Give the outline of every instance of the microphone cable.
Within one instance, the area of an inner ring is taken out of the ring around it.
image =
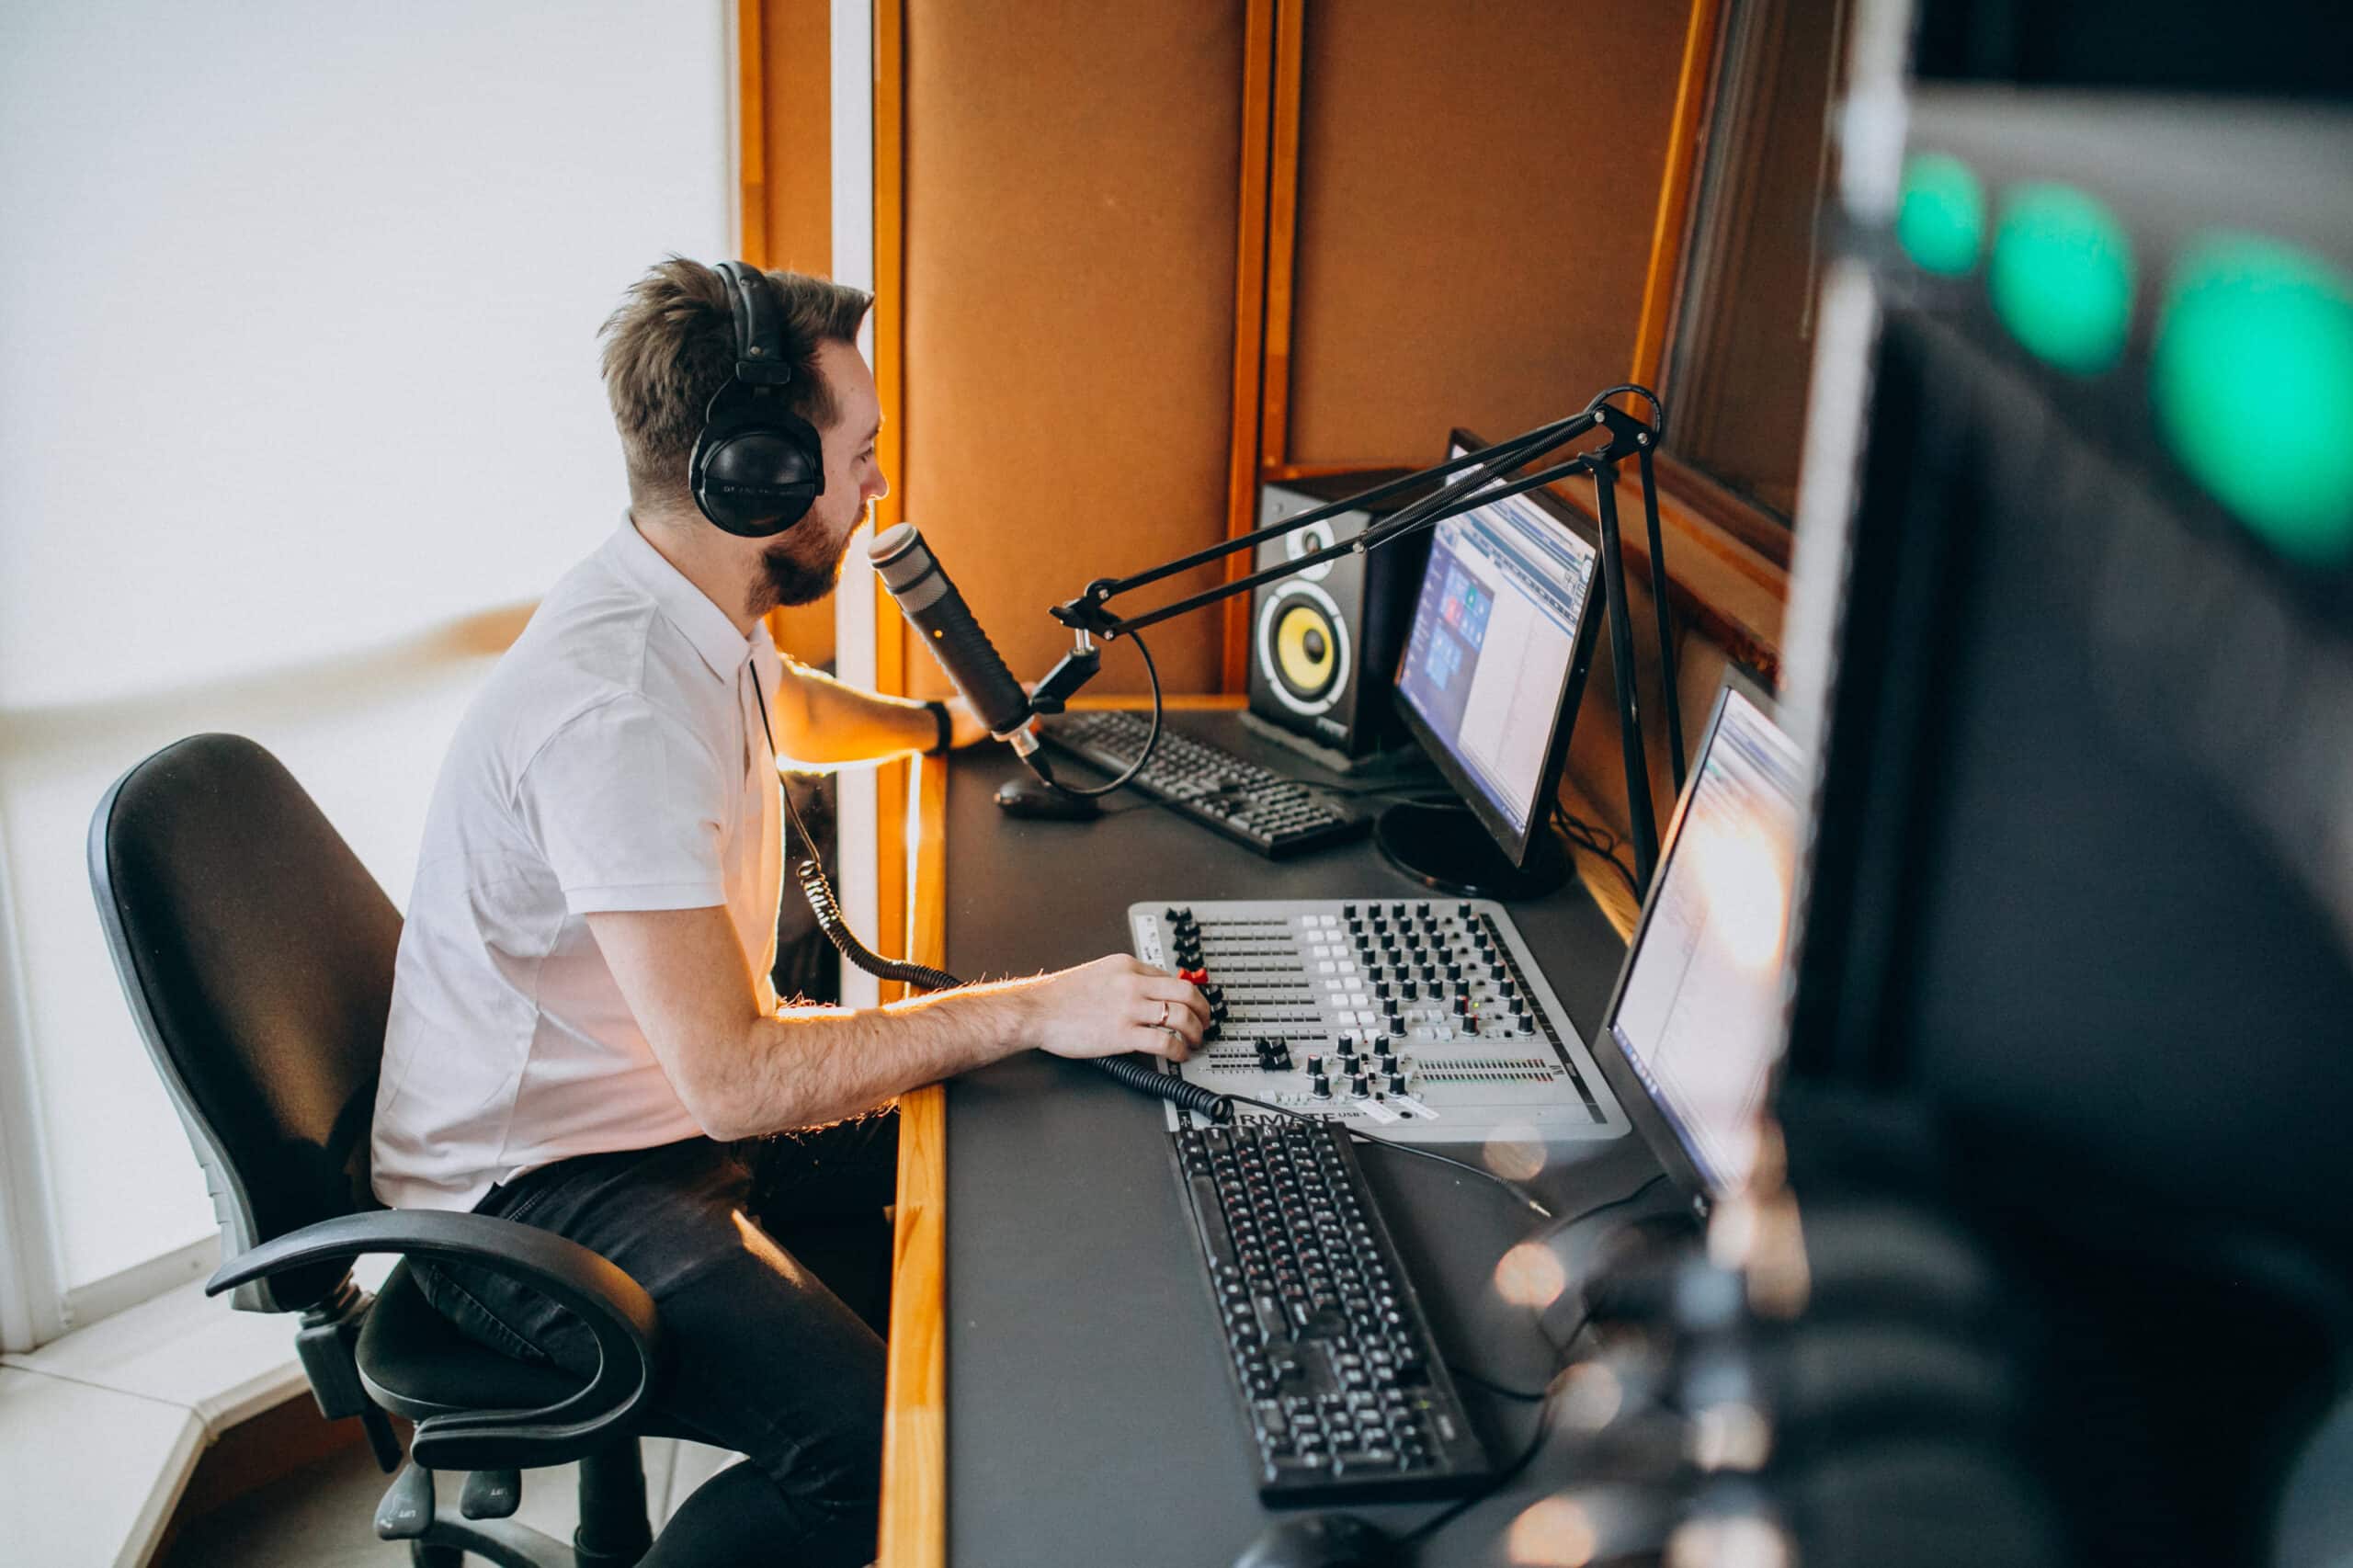
[[[788,822],[805,852],[792,861],[793,875],[819,928],[843,958],[868,974],[929,992],[951,989],[965,983],[943,969],[917,962],[886,958],[870,949],[850,928],[815,850],[815,842],[780,779],[777,786]],[[1229,1120],[1233,1112],[1222,1096],[1178,1075],[1165,1074],[1123,1055],[1086,1059],[1122,1085],[1218,1122]],[[751,670],[756,702],[774,767],[778,755],[756,665]]]
[[[1022,759],[1035,777],[1058,792],[1079,799],[1097,799],[1125,787],[1138,776],[1150,758],[1162,732],[1164,699],[1155,664],[1141,634],[1128,632],[1142,656],[1149,682],[1152,704],[1147,737],[1140,752],[1125,770],[1104,785],[1088,787],[1068,784],[1056,778],[1041,750],[1032,749]]]
[[[1389,1148],[1449,1166],[1495,1184],[1543,1220],[1555,1220],[1552,1210],[1526,1187],[1487,1168],[1423,1146],[1388,1138],[1343,1126],[1354,1140],[1370,1145]],[[1245,1105],[1316,1125],[1325,1125],[1334,1119],[1314,1115],[1245,1095],[1228,1094],[1213,1096],[1225,1106],[1226,1115],[1216,1119],[1230,1120],[1233,1105]]]

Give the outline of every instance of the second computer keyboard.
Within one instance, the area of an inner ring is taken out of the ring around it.
[[[1370,819],[1346,802],[1210,744],[1175,732],[1165,724],[1152,756],[1131,786],[1189,818],[1269,858],[1279,858],[1359,836],[1370,828]],[[1124,772],[1142,747],[1150,725],[1149,715],[1121,710],[1059,715],[1041,723],[1040,733],[1050,744],[1112,775]]]
[[[1493,1472],[1483,1445],[1471,1427],[1394,1245],[1362,1176],[1347,1132],[1336,1127],[1287,1118],[1181,1130],[1171,1134],[1226,1341],[1229,1366],[1249,1434],[1249,1461],[1261,1499],[1274,1504],[1427,1495],[1466,1490]]]

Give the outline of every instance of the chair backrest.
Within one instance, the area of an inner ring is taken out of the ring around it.
[[[88,848],[93,892],[126,997],[206,1172],[222,1233],[224,1258],[316,1221],[369,1207],[369,1131],[402,921],[397,910],[291,774],[262,746],[242,737],[207,733],[176,743],[131,768],[105,795],[92,821]],[[299,1311],[339,1292],[348,1271],[338,1263],[239,1288],[233,1301],[246,1310]]]

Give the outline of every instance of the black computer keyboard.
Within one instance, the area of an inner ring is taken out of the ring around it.
[[[1188,817],[1269,858],[1279,858],[1362,835],[1370,821],[1345,802],[1218,747],[1164,727],[1150,761],[1131,785]],[[1042,722],[1040,733],[1055,747],[1114,775],[1124,771],[1141,749],[1149,729],[1148,714],[1110,710],[1061,715]]]
[[[1229,1351],[1229,1363],[1252,1441],[1251,1465],[1261,1499],[1272,1504],[1426,1495],[1466,1490],[1492,1472],[1484,1449],[1472,1428],[1343,1129],[1281,1118],[1172,1133]]]

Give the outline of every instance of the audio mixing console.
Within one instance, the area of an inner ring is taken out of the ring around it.
[[[1131,906],[1130,920],[1138,957],[1191,979],[1211,1001],[1213,1022],[1204,1048],[1180,1068],[1184,1076],[1215,1093],[1244,1095],[1404,1141],[1430,1143],[1481,1142],[1498,1132],[1551,1142],[1617,1138],[1630,1123],[1502,906],[1489,900],[1213,901]]]

